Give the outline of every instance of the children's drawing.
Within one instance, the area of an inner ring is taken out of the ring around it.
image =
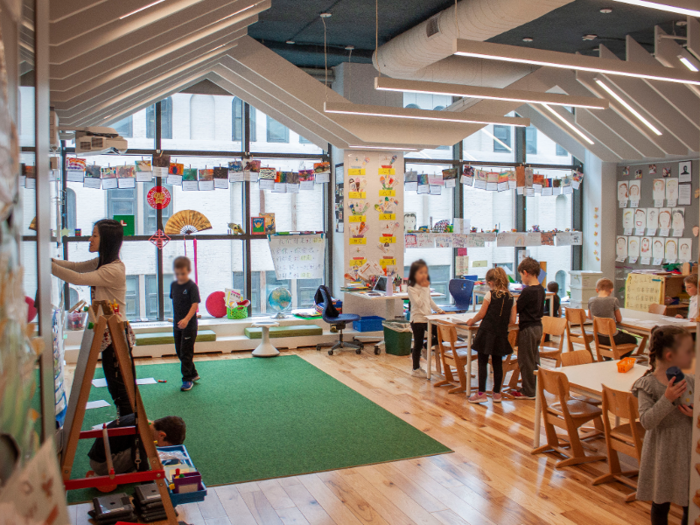
[[[671,228],[672,214],[672,208],[660,208],[658,215],[658,223],[660,229],[667,230]]]
[[[623,229],[630,229],[634,228],[634,208],[625,208],[623,211]]]
[[[623,201],[621,202],[627,201],[629,197],[628,192],[628,185],[627,181],[619,181],[618,184],[618,201]]]
[[[644,229],[646,225],[646,209],[642,208],[636,208],[634,216],[634,225],[635,229]]]
[[[633,180],[629,182],[628,190],[629,200],[638,202],[641,199],[641,181],[637,180]]]
[[[684,208],[673,208],[672,213],[672,230],[683,230],[685,226],[684,217],[685,212]]]
[[[658,208],[649,208],[647,211],[647,223],[646,228],[652,230],[656,230],[658,227]]]
[[[352,215],[361,216],[365,214],[369,207],[369,203],[365,202],[359,203],[361,202],[350,202],[348,206]]]
[[[666,178],[666,195],[667,203],[673,202],[677,202],[678,198],[678,179],[674,178]]]
[[[679,240],[678,259],[682,262],[687,262],[691,261],[692,257],[692,238],[683,238]]]
[[[396,208],[399,204],[399,201],[397,199],[390,197],[385,197],[380,199],[379,203],[374,206],[376,211],[385,214],[395,213]]]
[[[349,185],[348,192],[364,192],[366,188],[366,177],[357,176],[349,177]]]
[[[396,176],[392,175],[382,175],[379,179],[382,186],[382,190],[393,190],[397,182]],[[355,191],[361,191],[360,189]]]
[[[677,251],[677,240],[672,238],[666,239],[665,248],[665,257],[667,261],[673,261],[677,260],[678,256]]]
[[[640,256],[643,258],[652,258],[652,237],[642,237],[640,243]]]
[[[369,226],[364,222],[358,223],[354,223],[350,225],[350,233],[351,237],[356,238],[364,238],[366,234],[369,230]]]
[[[664,179],[654,179],[653,184],[653,201],[662,201],[665,199],[666,191],[666,184]]]
[[[639,257],[640,253],[640,237],[633,236],[628,238],[628,254],[630,258]]]
[[[627,237],[622,236],[618,236],[616,240],[616,254],[617,260],[624,260],[627,256]]]
[[[652,253],[654,259],[664,259],[664,238],[660,237],[655,237],[653,240],[653,244]]]

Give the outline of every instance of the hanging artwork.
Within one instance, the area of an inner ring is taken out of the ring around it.
[[[641,238],[640,245],[640,258],[652,258],[652,238],[646,236]]]
[[[636,208],[634,214],[634,227],[638,234],[642,235],[646,225],[646,208]]]
[[[658,218],[659,230],[667,232],[671,228],[672,216],[672,208],[660,208],[658,214]]]
[[[90,165],[92,166],[87,166],[83,183],[85,188],[100,189],[101,187],[101,170],[100,166],[94,165]]]
[[[625,207],[629,198],[628,183],[627,181],[618,181],[618,202],[620,203],[620,207]]]
[[[666,196],[666,181],[663,179],[653,179],[653,186],[652,197],[656,207],[661,207]]]
[[[635,210],[632,208],[625,208],[623,211],[623,230],[630,230],[634,228],[634,214]]]
[[[165,234],[183,234],[185,235],[213,228],[208,219],[200,212],[192,210],[183,210],[172,215],[165,225]]]
[[[665,239],[661,237],[656,237],[653,239],[652,252],[653,258],[655,261],[659,260],[663,260],[665,251],[664,243]]]
[[[623,262],[627,258],[628,250],[627,237],[623,236],[618,236],[616,239],[616,262]]]
[[[693,259],[692,252],[692,238],[680,238],[678,246],[678,258],[680,262],[688,262]]]
[[[641,198],[641,181],[637,180],[633,180],[629,182],[628,190],[629,198],[633,206],[637,206]]]
[[[170,203],[171,199],[171,195],[169,191],[162,186],[155,186],[151,188],[147,194],[147,201],[149,205],[156,210],[161,209],[165,209]]]
[[[672,207],[676,206],[678,199],[678,179],[674,178],[667,178],[666,181],[666,200],[667,206]]]
[[[679,163],[679,182],[691,182],[692,161],[684,161]]]
[[[152,161],[150,160],[139,160],[135,162],[135,176],[137,182],[150,182],[153,176]]]
[[[163,232],[163,230],[158,229],[155,234],[150,237],[149,241],[153,244],[159,249],[161,250],[170,242],[170,238],[167,234]]]
[[[665,246],[665,258],[668,263],[672,263],[676,261],[678,257],[677,252],[677,247],[678,243],[676,239],[670,238],[666,239]]]
[[[658,228],[658,208],[648,208],[647,213],[647,222],[646,226],[647,230],[647,235],[655,235]]]

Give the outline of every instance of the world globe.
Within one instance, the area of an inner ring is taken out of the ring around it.
[[[292,306],[292,299],[291,292],[287,289],[283,287],[278,287],[271,292],[268,297],[268,304],[271,310],[278,313],[273,318],[280,319],[285,317],[283,312],[287,311]]]

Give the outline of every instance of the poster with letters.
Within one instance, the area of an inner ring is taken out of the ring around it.
[[[292,279],[324,279],[325,251],[325,241],[322,234],[315,235],[270,235],[269,245],[276,273],[277,279],[281,280]]]

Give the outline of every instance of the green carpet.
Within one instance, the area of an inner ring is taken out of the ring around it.
[[[187,422],[186,446],[206,485],[219,485],[303,474],[450,452],[448,448],[297,356],[282,356],[272,359],[242,359],[198,362],[197,369],[203,379],[189,392],[179,392],[181,380],[179,363],[163,365],[146,365],[137,367],[137,377],[154,377],[168,382],[141,386],[141,392],[149,419],[178,414]],[[87,411],[83,430],[114,418],[116,410],[112,406]],[[81,477],[89,468],[87,453],[93,441],[84,439],[79,446],[72,477]],[[68,502],[87,501],[97,494],[94,490],[69,491]],[[92,388],[90,400],[112,401],[106,388]],[[95,377],[104,377],[100,368]]]

